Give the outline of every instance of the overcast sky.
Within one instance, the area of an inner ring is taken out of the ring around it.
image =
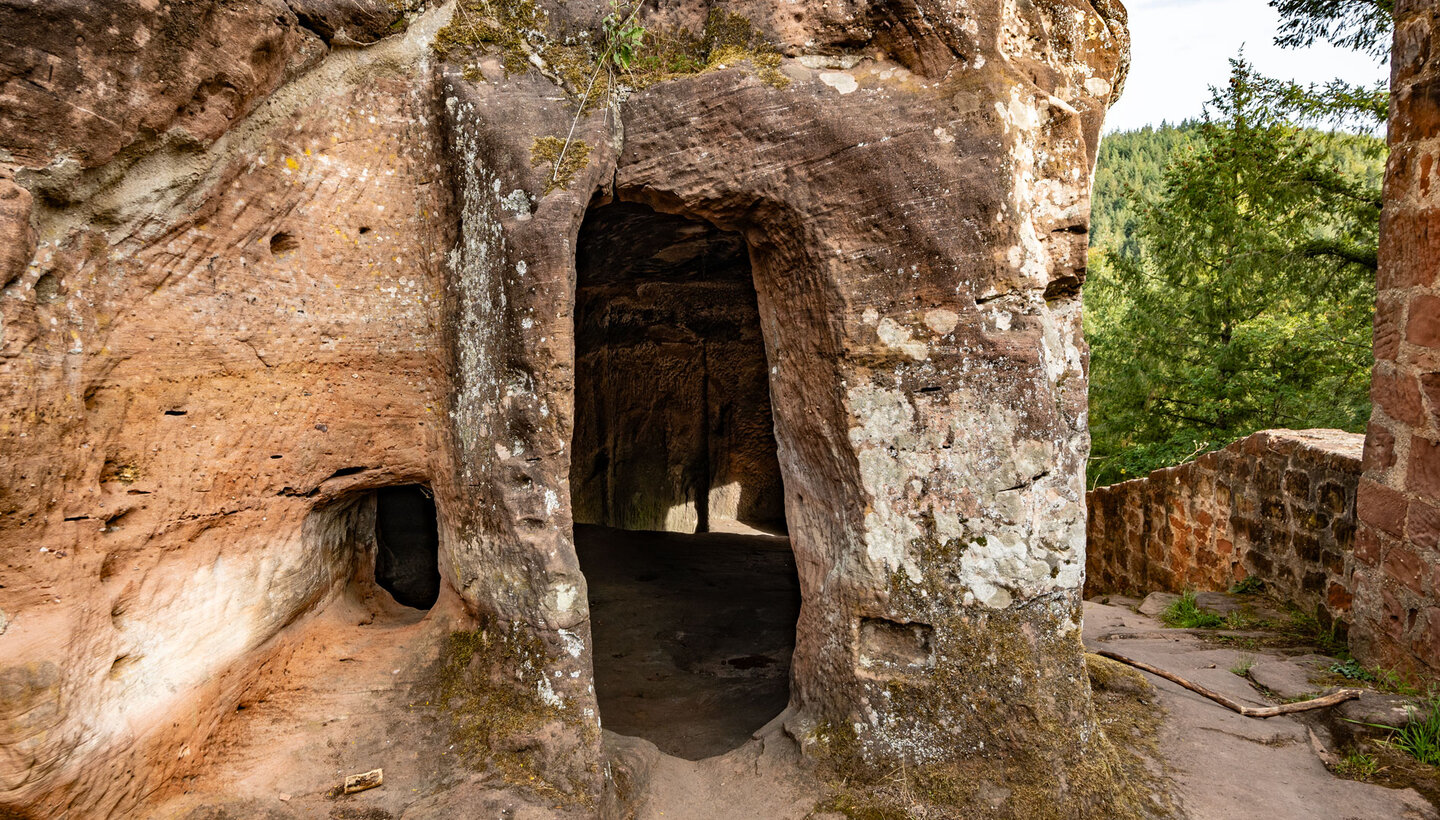
[[[1368,84],[1387,77],[1389,70],[1363,54],[1318,44],[1308,49],[1281,49],[1272,43],[1279,18],[1264,0],[1123,0],[1129,12],[1129,26],[1132,39],[1132,64],[1122,99],[1108,112],[1105,131],[1132,129],[1166,120],[1174,123],[1200,114],[1203,105],[1209,98],[1208,85],[1224,85],[1229,71],[1228,60],[1244,46],[1246,58],[1264,75],[1306,83],[1323,82],[1339,77],[1351,82]]]

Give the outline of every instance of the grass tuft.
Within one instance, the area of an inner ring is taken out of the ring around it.
[[[1367,781],[1379,772],[1380,766],[1379,760],[1373,755],[1358,749],[1353,749],[1334,765],[1333,772],[1338,776],[1357,781]]]
[[[1360,725],[1389,730],[1391,734],[1386,739],[1374,741],[1382,746],[1402,752],[1421,763],[1433,766],[1440,766],[1440,696],[1431,696],[1424,702],[1425,712],[1424,718],[1417,718],[1415,708],[1411,707],[1407,710],[1410,718],[1403,726],[1364,723]]]
[[[1225,625],[1225,619],[1215,613],[1206,611],[1200,608],[1196,601],[1196,593],[1192,590],[1186,590],[1182,595],[1168,606],[1161,614],[1161,620],[1167,626],[1175,628],[1218,628]]]
[[[1409,755],[1419,762],[1434,766],[1440,766],[1440,698],[1430,698],[1426,704],[1427,712],[1423,720],[1414,720],[1413,708],[1411,712],[1412,720],[1401,727],[1391,727],[1394,733],[1385,742],[1392,747]]]
[[[1230,668],[1231,672],[1240,677],[1247,677],[1256,661],[1256,656],[1248,652],[1243,652],[1239,656],[1235,665]]]

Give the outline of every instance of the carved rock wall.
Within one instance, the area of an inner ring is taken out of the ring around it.
[[[643,206],[622,203],[592,209],[578,240],[576,313],[576,420],[572,439],[571,492],[575,521],[630,529],[693,532],[724,528],[727,521],[764,526],[783,526],[784,496],[773,431],[766,360],[755,289],[743,238],[691,220],[658,214]]]
[[[1436,236],[1440,236],[1440,190],[1433,172],[1440,155],[1440,60],[1435,59],[1436,7],[1430,2],[1397,2],[1391,83],[1390,151],[1382,215],[1371,394],[1374,408],[1367,435],[1359,504],[1360,529],[1357,537],[1353,645],[1357,654],[1370,661],[1433,673],[1440,669],[1440,587],[1431,570],[1440,562],[1440,279],[1436,275]]]
[[[32,251],[11,256],[0,301],[0,565],[0,603],[9,625],[0,639],[0,675],[6,682],[0,714],[0,804],[42,816],[119,814],[196,763],[211,728],[233,706],[286,627],[331,600],[352,573],[356,550],[345,517],[369,487],[414,482],[445,482],[451,472],[445,254],[450,249],[449,203],[429,95],[391,61],[408,51],[402,42],[319,57],[325,45],[286,17],[288,37],[317,50],[308,72],[274,91],[285,74],[234,69],[270,96],[230,109],[212,125],[146,119],[160,93],[123,86],[138,74],[165,71],[194,64],[223,75],[236,54],[212,45],[218,37],[247,57],[250,39],[288,13],[282,4],[160,4],[81,4],[8,7],[10,31],[25,31],[37,49],[5,53],[43,64],[56,52],[70,76],[57,99],[16,74],[6,82],[0,109],[10,116],[33,110],[38,121],[7,131],[7,231],[30,234]],[[110,45],[74,55],[70,20],[99,14],[157,53]],[[121,159],[114,149],[163,128],[145,152]],[[165,34],[169,25],[194,33],[193,41]],[[26,142],[42,136],[56,142],[53,150]]]
[[[436,497],[442,590],[431,616],[516,648],[477,656],[477,674],[553,718],[518,747],[566,798],[593,807],[607,784],[591,672],[586,587],[572,545],[571,467],[575,429],[576,239],[592,206],[628,201],[739,234],[746,245],[760,320],[784,503],[803,590],[788,726],[811,755],[890,769],[897,763],[966,765],[975,783],[1029,775],[1059,812],[1098,811],[1111,797],[1106,743],[1091,715],[1078,629],[1084,560],[1085,376],[1078,289],[1084,274],[1089,185],[1103,112],[1124,79],[1124,10],[1114,3],[913,2],[730,5],[779,51],[771,75],[743,57],[634,92],[579,119],[573,135],[591,150],[572,180],[555,190],[536,140],[568,134],[575,103],[539,66],[507,71],[498,54],[439,63],[428,48],[454,6],[406,15],[374,2],[135,3],[0,4],[6,25],[35,46],[5,54],[0,110],[5,112],[0,390],[0,603],[8,628],[0,642],[0,806],[47,816],[124,814],[199,764],[207,735],[295,627],[369,574],[368,493],[383,486],[426,484]],[[541,4],[553,32],[597,30],[602,3]],[[704,26],[707,4],[663,4],[644,21],[653,30]]]

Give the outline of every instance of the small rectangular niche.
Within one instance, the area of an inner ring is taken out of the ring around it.
[[[860,622],[859,666],[862,672],[870,675],[888,677],[934,669],[933,626],[921,623],[903,623],[881,618],[865,617]]]

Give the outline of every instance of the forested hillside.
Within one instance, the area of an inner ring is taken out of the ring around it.
[[[1108,135],[1101,144],[1093,199],[1090,274],[1086,289],[1086,330],[1092,349],[1091,396],[1092,459],[1088,476],[1092,487],[1130,478],[1183,461],[1260,429],[1326,427],[1363,431],[1369,412],[1370,335],[1384,145],[1376,138],[1297,125],[1287,97],[1294,90],[1257,75],[1237,59],[1229,88],[1216,91],[1205,119]]]
[[[1132,255],[1139,253],[1137,209],[1133,203],[1156,199],[1161,192],[1164,171],[1179,149],[1191,142],[1200,125],[1195,120],[1176,125],[1147,126],[1138,130],[1111,132],[1103,137],[1097,163],[1092,204],[1091,250]],[[1326,154],[1343,173],[1378,188],[1383,178],[1383,160],[1376,154],[1381,148],[1379,139],[1315,131],[1312,136],[1327,139]]]
[[[1131,203],[1155,198],[1159,193],[1164,171],[1171,158],[1195,131],[1195,124],[1189,122],[1176,126],[1164,124],[1157,128],[1149,126],[1136,130],[1111,133],[1103,137],[1098,158],[1092,203],[1091,248],[1092,252],[1139,254],[1137,211]]]

